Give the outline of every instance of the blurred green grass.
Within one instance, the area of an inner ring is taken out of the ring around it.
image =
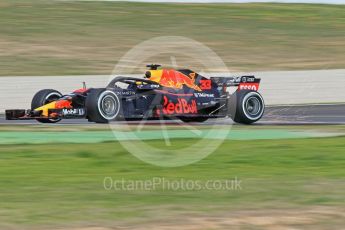
[[[319,138],[309,139],[250,141],[225,141],[216,152],[199,162],[188,166],[176,168],[161,168],[143,163],[130,154],[117,142],[92,144],[0,145],[0,223],[5,226],[39,226],[70,225],[84,223],[102,224],[120,221],[144,221],[187,213],[211,214],[224,211],[239,210],[256,210],[294,208],[298,210],[304,207],[341,207],[345,205],[344,189],[345,137]],[[199,180],[203,182],[210,180],[228,180],[237,177],[241,182],[242,190],[234,191],[218,190],[184,191],[162,190],[146,191],[104,190],[103,185],[104,177],[111,177],[115,180],[150,180],[156,176],[168,180]],[[191,139],[184,139],[173,143],[178,146],[186,146],[195,142]],[[152,146],[164,146],[164,141],[147,141]]]
[[[0,75],[42,75],[77,74],[110,74],[113,67],[123,54],[138,43],[156,36],[185,36],[198,40],[213,49],[225,62],[231,70],[251,71],[264,70],[318,69],[345,68],[345,6],[296,4],[181,4],[93,2],[41,1],[22,1],[2,0],[0,4]],[[177,57],[178,65],[201,69],[196,62],[182,57],[182,53],[181,58]],[[156,59],[146,61],[171,65],[170,57],[156,57]]]

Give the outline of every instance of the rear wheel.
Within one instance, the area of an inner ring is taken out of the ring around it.
[[[260,120],[264,113],[265,106],[264,101],[261,95],[257,91],[247,90],[242,90],[234,92],[230,99],[230,115],[233,120],[238,123],[246,124],[250,124]]]
[[[31,110],[33,110],[44,105],[52,102],[57,100],[62,97],[62,95],[59,91],[52,89],[44,89],[39,91],[34,95],[34,96],[31,103]],[[55,123],[60,121],[62,119],[56,118],[58,119],[37,118],[36,120],[42,123]]]
[[[89,121],[99,123],[107,123],[117,118],[120,111],[121,106],[119,97],[112,91],[104,89],[94,89],[87,96],[85,104],[87,112],[87,116]]]

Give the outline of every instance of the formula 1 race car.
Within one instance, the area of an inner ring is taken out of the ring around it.
[[[150,69],[145,73],[144,78],[122,77],[116,77],[104,88],[88,88],[84,87],[66,95],[62,95],[59,91],[51,89],[44,89],[37,92],[32,99],[31,109],[6,110],[6,120],[19,120],[34,119],[43,123],[54,123],[66,118],[86,118],[89,122],[104,123],[116,120],[155,119],[179,119],[185,122],[203,122],[210,118],[216,118],[229,116],[237,123],[250,124],[259,120],[263,116],[265,105],[262,97],[257,91],[261,80],[252,76],[230,77],[216,77],[206,78],[197,73],[187,69],[176,70],[172,69],[160,69],[160,65],[153,64],[146,66]],[[232,94],[231,87],[236,87]]]

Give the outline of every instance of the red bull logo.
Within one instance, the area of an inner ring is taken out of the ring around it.
[[[193,98],[189,104],[188,101],[186,99],[182,98],[178,98],[177,101],[178,102],[173,102],[169,101],[168,97],[164,95],[163,100],[163,107],[161,110],[161,111],[164,115],[181,114],[198,114],[196,102]],[[157,110],[157,114],[160,114],[160,110]]]
[[[168,70],[164,69],[162,70],[151,70],[151,77],[150,79],[157,82],[161,85],[167,87],[173,88],[182,89],[184,85],[188,87],[198,91],[202,91],[200,87],[199,86],[195,84],[195,78],[196,74],[194,73],[190,73],[189,76],[186,75],[178,71],[174,70]]]

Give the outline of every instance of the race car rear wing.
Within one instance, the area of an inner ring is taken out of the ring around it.
[[[239,77],[211,77],[211,80],[215,83],[220,87],[227,87],[238,86],[238,90],[253,90],[257,91],[259,88],[259,87],[261,80],[260,78],[256,78],[255,76],[243,76]]]
[[[216,83],[220,86],[223,86],[225,83],[227,87],[234,86],[238,86],[242,83],[260,83],[261,79],[259,78],[255,78],[255,76],[243,76],[239,77],[211,77],[211,80]]]

